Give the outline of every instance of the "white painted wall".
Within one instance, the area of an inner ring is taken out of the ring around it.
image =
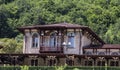
[[[80,37],[82,33],[80,32],[80,30],[78,30],[75,35],[75,44],[74,45],[76,46],[74,48],[67,48],[64,46],[64,54],[83,54],[83,50],[82,49],[85,46],[87,46],[91,44],[91,40],[87,38],[87,36],[83,35],[82,38]],[[32,47],[32,34],[38,31],[34,29],[34,30],[31,30],[31,34],[30,31],[25,32],[26,37],[27,36],[27,40],[26,43],[24,44],[24,47],[23,47],[23,53],[39,53],[39,49],[40,49],[40,44],[39,45],[37,48],[34,48]],[[67,39],[67,36],[65,36],[65,38],[64,37],[66,43],[68,43],[68,41],[67,41],[68,39]],[[80,46],[80,40],[81,40],[81,46]],[[39,40],[40,40],[40,37],[39,37]],[[72,31],[70,30],[70,31]],[[81,39],[80,38],[81,38]],[[40,42],[39,42],[40,43]],[[48,42],[49,43],[49,42]],[[26,47],[25,47],[26,46]]]

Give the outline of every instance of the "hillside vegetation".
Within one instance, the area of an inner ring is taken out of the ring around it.
[[[72,23],[89,26],[94,32],[102,38],[105,42],[109,43],[113,44],[111,43],[117,44],[115,43],[120,43],[120,0],[0,0],[0,38],[13,38],[17,37],[20,33],[21,32],[18,32],[16,28],[22,26],[29,25],[46,24],[50,24],[58,22],[67,22]]]

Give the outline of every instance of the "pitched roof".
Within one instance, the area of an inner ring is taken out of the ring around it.
[[[79,28],[82,27],[80,28],[85,27],[87,26],[82,26],[77,24],[65,23],[57,23],[59,24],[54,24],[44,25],[47,27],[59,27],[72,28]]]
[[[84,47],[84,49],[94,49],[92,48],[101,49],[108,49],[106,48],[110,49],[108,48],[113,49],[120,49],[120,44],[103,44],[105,45],[97,46],[92,46],[94,45],[90,46]]]
[[[55,27],[60,28],[80,28],[85,27],[87,26],[83,26],[76,24],[67,23],[63,22],[65,23],[59,23],[53,24],[41,25],[36,25],[28,26],[24,26],[17,29],[21,29],[32,28],[57,28]]]

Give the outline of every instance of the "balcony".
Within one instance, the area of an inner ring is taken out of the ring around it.
[[[63,47],[40,47],[40,53],[63,53]]]

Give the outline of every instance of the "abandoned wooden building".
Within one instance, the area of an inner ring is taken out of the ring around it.
[[[62,65],[66,64],[72,66],[106,66],[104,65],[113,66],[120,66],[120,45],[118,44],[107,44],[87,26],[82,26],[77,24],[63,23],[57,23],[57,24],[39,25],[30,26],[26,26],[18,28],[18,29],[24,36],[23,53],[21,54],[0,54],[0,63],[1,65],[5,64],[14,65],[23,65],[40,66],[47,66]]]

